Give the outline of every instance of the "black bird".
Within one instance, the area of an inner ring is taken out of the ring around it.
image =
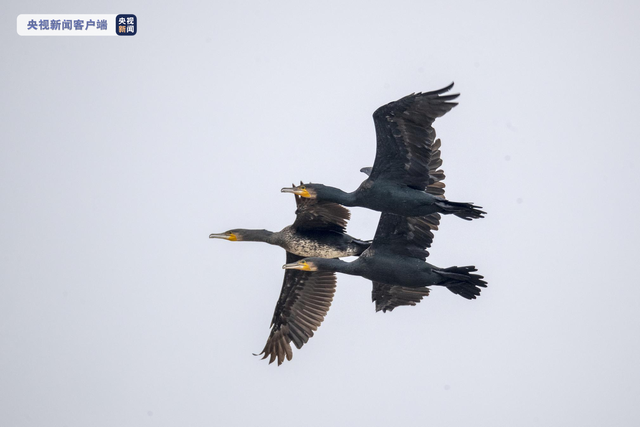
[[[453,214],[466,220],[482,218],[485,213],[479,207],[469,203],[451,202],[437,195],[425,192],[426,187],[434,181],[434,177],[429,174],[429,166],[434,156],[435,131],[432,126],[435,119],[442,116],[458,104],[450,101],[458,97],[458,94],[439,96],[453,88],[453,83],[442,89],[425,93],[412,94],[377,109],[373,115],[376,130],[377,142],[376,156],[373,167],[362,169],[370,176],[353,192],[347,193],[337,188],[318,184],[303,184],[280,190],[308,198],[333,202],[348,206],[359,206],[382,212],[411,217],[428,215],[434,213]]]
[[[333,258],[359,255],[370,246],[370,242],[359,240],[345,233],[347,221],[350,217],[350,212],[346,208],[335,203],[310,199],[304,199],[296,196],[296,219],[293,224],[277,232],[260,229],[234,229],[218,234],[210,234],[209,238],[219,238],[231,241],[246,241],[263,242],[281,247],[292,254],[304,257],[312,256],[327,258]]]
[[[383,212],[371,246],[355,261],[347,262],[337,259],[306,258],[282,266],[288,270],[335,272],[361,276],[373,281],[374,287],[378,284],[389,286],[401,286],[421,289],[427,286],[444,286],[452,292],[468,299],[475,299],[486,284],[482,276],[472,273],[478,270],[473,266],[440,268],[425,262],[433,237],[432,228],[428,218],[418,217],[405,217]]]
[[[325,257],[339,257],[359,255],[369,247],[370,243],[352,237],[345,233],[346,225],[350,215],[348,209],[334,203],[296,197],[297,209],[294,223],[278,232],[263,230],[235,229],[218,234],[211,234],[209,238],[219,238],[231,241],[257,241],[279,246],[286,250],[286,263],[292,263],[306,256]],[[262,352],[263,358],[270,357],[269,364],[277,360],[279,365],[286,359],[291,360],[292,356],[291,341],[299,349],[311,338],[324,319],[330,307],[335,292],[336,278],[334,272],[307,272],[291,270],[285,272],[281,292],[272,318],[270,335]]]

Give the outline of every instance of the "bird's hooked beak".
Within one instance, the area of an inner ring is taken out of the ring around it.
[[[210,233],[209,238],[218,238],[227,240],[232,241],[237,241],[237,238],[235,234],[231,233],[221,233],[219,234],[211,234]]]
[[[295,186],[293,187],[286,187],[281,189],[281,192],[286,193],[290,193],[307,198],[311,197],[311,195],[307,189],[303,186]]]
[[[301,270],[306,271],[311,271],[311,269],[309,265],[306,261],[302,260],[296,262],[283,265],[283,269]]]

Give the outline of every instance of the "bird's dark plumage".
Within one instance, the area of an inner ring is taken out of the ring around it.
[[[440,158],[439,141],[435,139],[435,131],[432,126],[435,119],[445,114],[458,103],[452,102],[458,95],[442,95],[452,88],[452,84],[442,89],[430,92],[413,94],[378,108],[373,115],[376,130],[377,142],[376,156],[373,167],[362,170],[370,176],[353,192],[347,193],[337,188],[318,184],[306,184],[281,190],[306,197],[334,202],[349,206],[359,206],[383,212],[406,216],[425,216],[433,213],[452,214],[467,220],[483,217],[484,213],[480,208],[470,203],[451,202],[443,198],[434,186],[431,191],[425,191],[430,186],[443,179],[445,175],[435,176],[428,171],[437,169],[442,163]]]
[[[430,180],[429,170],[431,166],[432,154],[439,147],[433,147],[435,140],[435,131],[432,126],[435,119],[442,116],[458,104],[451,101],[457,98],[458,94],[440,96],[453,88],[453,83],[442,89],[426,93],[412,94],[378,108],[373,115],[376,131],[377,142],[376,157],[370,176],[372,180],[383,179],[403,184],[417,190],[425,190]]]
[[[349,210],[338,204],[326,201],[302,198],[296,195],[296,219],[292,225],[286,227],[277,233],[266,230],[234,229],[218,234],[211,234],[209,238],[220,238],[235,241],[259,241],[279,246],[296,255],[303,256],[334,257],[357,256],[369,246],[370,242],[357,239],[345,233],[347,221],[350,217]]]
[[[349,263],[336,259],[307,258],[283,266],[288,269],[305,269],[311,271],[328,271],[361,276],[374,281],[373,297],[376,302],[376,308],[384,311],[391,310],[399,305],[413,305],[429,293],[427,286],[444,286],[452,292],[468,299],[475,299],[486,284],[482,276],[473,273],[477,270],[474,266],[440,268],[425,262],[428,253],[425,248],[430,246],[433,237],[428,220],[418,217],[403,217],[393,214],[383,213],[371,246],[356,260]],[[398,294],[387,288],[393,286],[417,289],[413,292],[405,290],[402,294]],[[423,290],[421,295],[418,290]]]
[[[426,249],[430,247],[433,239],[433,231],[439,230],[440,214],[434,213],[422,217],[415,217],[407,218],[405,222],[398,223],[399,217],[394,217],[387,223],[382,224],[386,229],[384,236],[381,232],[378,243],[384,243],[395,244],[400,252],[405,252],[407,256],[414,256],[425,260],[429,253]],[[424,296],[429,296],[429,288],[413,288],[389,285],[373,281],[372,300],[375,304],[377,311],[390,311],[399,306],[408,305],[413,306],[420,302]],[[433,195],[444,197],[445,190],[444,173],[441,169],[440,150],[441,142],[438,138],[431,146],[431,156],[427,172],[429,177],[426,192]],[[370,176],[372,167],[365,167],[360,170]]]
[[[369,247],[370,242],[359,240],[346,234],[346,226],[351,214],[347,208],[335,203],[296,196],[296,218],[293,224],[278,232],[263,230],[234,229],[221,234],[211,234],[210,238],[221,238],[234,241],[259,241],[282,247],[287,251],[287,263],[295,262],[305,256],[328,257],[340,257],[358,255]],[[311,272],[290,270],[285,273],[280,295],[273,315],[270,334],[262,353],[265,358],[269,357],[269,363],[276,361],[280,365],[285,359],[290,360],[292,356],[291,341],[298,348],[302,347],[319,327],[330,307],[335,290],[336,277],[334,272]]]
[[[292,225],[293,228],[300,231],[307,230],[317,230],[332,231],[338,233],[346,233],[347,222],[350,218],[350,214],[349,210],[339,204],[323,201],[311,200],[296,196],[296,219]]]
[[[292,356],[291,341],[299,349],[312,337],[314,333],[321,324],[330,307],[335,292],[336,280],[335,273],[326,271],[311,272],[296,270],[286,270],[282,289],[274,313],[271,324],[271,332],[264,348],[260,354],[264,354],[263,359],[269,357],[269,364],[277,360],[278,366],[286,359],[291,360]],[[302,258],[287,252],[287,263],[292,263]]]
[[[379,282],[373,281],[372,300],[375,304],[376,311],[390,311],[399,306],[413,306],[420,302],[424,296],[428,296],[430,292],[429,288],[413,288],[402,286],[387,285]]]

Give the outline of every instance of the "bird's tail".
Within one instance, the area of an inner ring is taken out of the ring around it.
[[[438,200],[435,204],[442,209],[441,213],[448,214],[453,214],[461,218],[466,220],[470,220],[479,218],[483,218],[486,212],[482,211],[480,206],[476,206],[471,203],[453,202],[448,200],[442,199],[443,200]]]
[[[443,269],[434,269],[434,272],[443,277],[443,281],[439,283],[439,285],[446,286],[450,291],[467,299],[474,299],[481,294],[481,288],[487,288],[487,282],[483,280],[483,276],[471,273],[478,270],[473,266],[467,266],[459,267],[455,266]]]

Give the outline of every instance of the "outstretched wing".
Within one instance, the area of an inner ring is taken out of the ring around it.
[[[389,285],[373,281],[372,300],[375,303],[376,311],[390,311],[399,306],[414,306],[422,300],[422,298],[429,295],[429,289],[425,287],[421,288],[413,288],[394,285]]]
[[[429,255],[426,249],[430,247],[433,239],[433,231],[438,229],[440,218],[438,212],[422,217],[402,217],[390,214],[382,214],[374,240],[373,250],[382,248],[400,255],[414,257],[424,260]],[[400,146],[396,152],[402,162],[396,160],[396,164],[401,164],[406,172],[406,184],[424,190],[433,195],[444,197],[445,185],[443,181],[445,177],[444,171],[439,169],[442,164],[440,148],[441,144],[440,139],[435,140],[435,130],[430,127],[433,119],[428,124],[430,131],[423,132],[427,137],[421,150],[418,144],[410,144],[408,150],[402,150],[406,145]],[[413,288],[385,284],[373,281],[372,300],[375,304],[376,311],[391,311],[398,306],[414,306],[430,293],[429,288]],[[381,138],[376,113],[396,103],[391,103],[375,112],[374,118],[378,135],[378,149],[375,166],[380,158],[393,155],[391,150],[381,151]],[[371,177],[374,168],[366,167],[360,170]],[[377,168],[374,177],[382,175],[382,168]],[[396,137],[392,132],[393,141],[402,142],[402,137]],[[440,116],[457,104],[449,102],[450,106]],[[452,85],[437,92],[446,92]],[[413,132],[412,137],[416,137],[421,132]],[[389,171],[393,166],[393,161],[389,163]],[[454,99],[458,95],[453,95],[447,99]],[[395,123],[392,118],[389,123]],[[411,141],[411,137],[404,140]]]
[[[437,138],[431,147],[431,153],[429,165],[429,177],[426,192],[433,195],[444,197],[444,191],[445,185],[443,181],[445,177],[444,170],[439,169],[442,164],[440,148],[441,146],[441,140]],[[373,167],[364,167],[360,169],[360,171],[370,177]]]
[[[426,249],[430,247],[434,238],[433,231],[438,230],[441,217],[439,213],[435,213],[421,217],[404,217],[391,214],[383,213],[380,218],[372,246],[373,250],[387,250],[402,256],[408,256],[425,260],[429,254]],[[428,177],[426,192],[444,198],[445,190],[445,185],[443,181],[445,177],[444,171],[439,169],[442,164],[440,157],[440,149],[441,143],[438,138],[431,147],[431,157],[429,162]],[[364,168],[360,170],[369,173],[371,168]]]
[[[269,357],[269,364],[277,360],[278,366],[286,359],[291,360],[292,356],[291,341],[299,349],[312,337],[314,333],[321,324],[331,305],[336,286],[336,273],[319,271],[311,272],[286,269],[282,289],[273,315],[270,334],[265,346],[260,355],[264,354],[263,359]],[[287,252],[287,263],[292,263],[303,258]]]
[[[370,248],[371,252],[389,252],[397,255],[416,258],[425,260],[429,253],[426,249],[430,247],[433,239],[433,230],[437,230],[440,218],[438,213],[422,217],[405,217],[386,213],[382,213],[373,242]],[[413,306],[420,302],[422,298],[429,295],[429,288],[412,288],[394,285],[389,285],[373,281],[372,300],[376,306],[376,311],[390,311],[399,306],[408,305]]]
[[[350,218],[350,213],[348,209],[341,205],[336,203],[324,201],[320,201],[314,198],[306,198],[296,195],[295,196],[297,206],[296,213],[296,219],[292,225],[293,228],[299,230],[325,230],[334,231],[340,233],[345,233],[347,222]]]
[[[422,217],[402,217],[390,214],[382,214],[374,240],[377,244],[372,250],[380,249],[380,245],[385,245],[385,249],[398,254],[415,257],[424,260],[429,255],[426,249],[430,247],[433,239],[433,231],[437,230],[440,222],[440,214],[435,213]],[[375,304],[376,311],[390,311],[399,306],[414,306],[430,293],[428,288],[412,288],[373,282],[372,295],[372,300]],[[425,191],[431,194],[444,197],[444,172],[438,168],[443,164],[440,158],[440,139],[434,141],[429,169],[429,183]],[[370,172],[371,168],[364,168],[360,171],[365,173]]]
[[[442,164],[440,146],[441,148],[441,140],[437,138],[431,147],[431,153],[429,165],[429,178],[427,183],[426,192],[433,195],[439,196],[444,198],[445,189],[445,185],[443,181],[445,178],[444,170],[439,169]]]
[[[432,230],[437,230],[440,218],[440,214],[433,214],[421,217],[405,217],[388,213],[382,213],[378,225],[370,250],[374,252],[378,251],[383,252],[389,252],[400,256],[416,258],[420,259],[424,261],[429,254],[427,250],[431,245],[434,236]]]
[[[453,88],[453,83],[442,89],[430,92],[413,94],[378,108],[373,115],[376,130],[377,142],[376,158],[370,174],[370,179],[374,180],[381,178],[402,183],[416,189],[425,190],[430,183],[430,171],[433,153],[440,147],[434,147],[435,135],[435,130],[431,127],[435,119],[442,116],[458,104],[454,102],[448,102],[458,97],[459,94],[439,96]]]

